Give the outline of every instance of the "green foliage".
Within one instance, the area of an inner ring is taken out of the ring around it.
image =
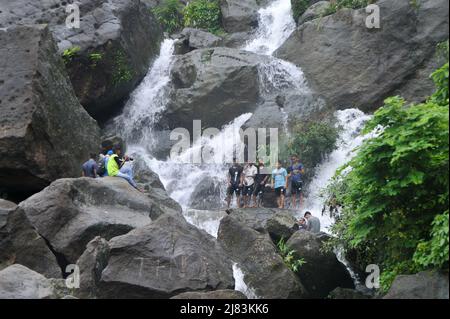
[[[379,264],[383,269],[382,280],[383,288],[387,289],[396,275],[403,273],[412,273],[432,267],[448,267],[448,218],[449,176],[448,172],[449,158],[449,120],[448,105],[440,105],[433,102],[405,107],[405,101],[399,97],[393,97],[386,100],[384,106],[378,110],[366,128],[366,132],[379,128],[378,136],[368,140],[362,145],[354,159],[350,162],[348,171],[338,179],[340,187],[334,186],[335,199],[342,208],[339,219],[332,229],[341,243],[348,249],[355,249],[366,257],[365,262]]]
[[[436,54],[438,59],[446,59],[447,63],[430,75],[436,86],[436,91],[431,98],[431,102],[441,105],[449,105],[449,62],[448,64],[449,56],[449,41],[440,43],[437,47]]]
[[[114,71],[112,76],[113,78],[113,84],[115,85],[119,85],[131,81],[133,77],[133,72],[129,66],[128,63],[127,58],[125,54],[122,50],[119,50],[115,53],[114,58]]]
[[[103,59],[103,54],[99,53],[91,53],[89,56],[89,58],[91,62],[91,67],[95,68],[99,62]]]
[[[447,265],[448,268],[449,252],[449,211],[447,210],[444,214],[438,215],[435,218],[432,224],[433,227],[431,231],[431,239],[427,241],[423,241],[418,244],[416,252],[413,259],[416,264],[422,268],[443,268]]]
[[[183,27],[183,4],[178,0],[164,0],[159,6],[155,7],[152,11],[155,16],[166,32],[173,33],[179,30]]]
[[[278,242],[277,246],[282,257],[285,263],[293,272],[297,273],[300,269],[306,263],[303,258],[297,259],[295,256],[295,251],[291,250],[287,247],[286,242],[284,238],[283,238]]]
[[[449,63],[446,63],[445,65],[433,73],[431,76],[437,87],[437,91],[433,95],[431,98],[431,102],[440,105],[449,105]]]
[[[221,32],[221,11],[220,6],[218,0],[193,0],[185,7],[184,12],[184,26],[189,27],[203,29],[210,31],[208,32],[216,33]]]
[[[291,0],[292,4],[293,15],[295,20],[297,21],[299,17],[301,17],[310,6],[310,0]]]
[[[73,59],[74,57],[78,55],[81,50],[81,48],[77,46],[74,46],[74,47],[64,50],[62,57],[66,65],[70,63]]]
[[[291,154],[295,154],[299,156],[304,166],[307,168],[306,173],[306,180],[310,179],[314,168],[324,160],[330,153],[336,149],[336,144],[339,134],[340,129],[331,123],[325,122],[311,122],[307,123],[302,123],[294,127],[292,135],[293,136],[288,143],[288,152]]]

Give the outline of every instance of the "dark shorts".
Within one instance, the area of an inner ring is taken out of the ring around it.
[[[266,185],[257,184],[255,187],[254,192],[254,196],[262,195],[264,194],[265,186]]]
[[[291,190],[291,194],[294,195],[298,194],[302,194],[303,186],[303,182],[299,182],[293,181],[291,185],[292,186]]]
[[[250,185],[252,186],[244,186],[243,191],[243,196],[252,196],[254,192],[255,185]]]
[[[275,191],[276,196],[279,197],[282,195],[285,195],[286,194],[286,190],[285,187],[279,187],[281,188],[276,188]]]
[[[242,188],[238,185],[232,185],[228,188],[227,192],[228,196],[233,196],[231,195],[236,194],[238,196],[242,195],[241,194]]]

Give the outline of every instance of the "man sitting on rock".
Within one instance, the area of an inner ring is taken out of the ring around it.
[[[304,216],[307,221],[307,225],[306,230],[311,232],[314,233],[320,233],[321,229],[321,224],[319,218],[312,216],[311,212],[307,211]]]
[[[94,154],[90,154],[90,159],[82,165],[82,176],[85,177],[96,178],[97,176],[97,170],[98,168],[96,160],[95,161],[96,155]]]
[[[117,147],[114,154],[109,158],[107,167],[108,175],[112,177],[120,177],[128,181],[131,186],[140,191],[136,183],[133,178],[133,174],[131,166],[129,162],[133,160],[129,157],[121,158],[121,148]]]

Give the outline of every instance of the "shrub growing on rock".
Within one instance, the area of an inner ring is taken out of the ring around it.
[[[212,33],[217,33],[221,31],[221,25],[220,21],[221,17],[221,11],[219,3],[217,0],[193,0],[185,7],[184,12],[184,23],[186,27],[189,27],[207,30]]]
[[[448,95],[448,64],[432,76],[436,81],[438,93],[425,103],[406,107],[405,101],[399,97],[393,97],[386,100],[384,106],[376,112],[373,119],[366,128],[366,133],[378,128],[378,134],[364,143],[356,156],[349,164],[349,169],[338,178],[341,187],[333,186],[334,199],[342,208],[338,222],[333,226],[333,231],[345,247],[353,251],[361,266],[378,263],[382,269],[382,288],[387,290],[397,275],[414,273],[430,269],[448,269],[449,251],[448,226],[449,186],[448,166],[449,162],[449,128]]]
[[[153,14],[154,14],[159,22],[163,27],[166,32],[173,33],[179,30],[183,27],[183,11],[184,5],[178,0],[164,0],[160,5],[152,9]]]

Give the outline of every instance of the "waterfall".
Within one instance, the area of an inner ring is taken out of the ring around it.
[[[162,44],[159,55],[142,82],[132,94],[124,109],[123,113],[115,119],[115,124],[122,137],[130,144],[145,145],[150,152],[155,144],[153,131],[155,125],[158,121],[162,112],[166,107],[170,81],[170,72],[173,59],[175,41],[171,39],[165,39]]]
[[[244,50],[266,55],[272,55],[288,38],[296,28],[296,24],[293,18],[291,0],[276,0],[271,5],[266,8],[259,9],[259,27],[256,33],[256,37],[244,46]]]
[[[326,214],[320,215],[324,206],[324,200],[321,195],[322,191],[328,185],[338,169],[347,163],[353,157],[355,149],[360,146],[366,137],[360,134],[365,124],[371,117],[365,114],[361,111],[357,109],[348,109],[336,112],[337,121],[337,125],[342,128],[338,141],[337,149],[330,154],[327,160],[326,160],[316,168],[316,174],[309,186],[307,192],[308,196],[305,198],[304,211],[310,211],[315,215],[321,219],[322,228],[325,230],[334,223],[333,218]]]

